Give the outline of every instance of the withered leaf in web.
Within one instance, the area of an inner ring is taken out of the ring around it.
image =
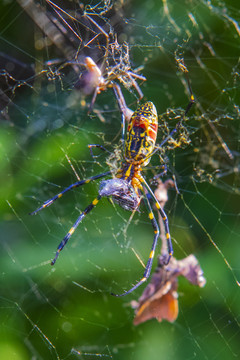
[[[150,283],[148,284],[138,302],[132,302],[132,307],[135,308],[135,317],[133,323],[137,325],[153,318],[155,318],[160,322],[165,319],[170,322],[174,322],[178,315],[178,295],[177,291],[178,285],[178,276],[183,276],[194,285],[201,287],[205,285],[206,281],[203,275],[203,272],[195,256],[191,255],[181,260],[177,260],[173,257],[167,266],[164,265],[164,255],[161,255],[158,260],[158,265],[155,272],[152,277]]]

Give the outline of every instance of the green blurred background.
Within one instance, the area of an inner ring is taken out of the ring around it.
[[[152,240],[152,228],[144,208],[129,221],[131,214],[104,199],[81,224],[53,268],[50,262],[59,243],[79,214],[97,194],[98,184],[89,184],[66,195],[49,208],[35,216],[27,215],[43,202],[77,180],[68,158],[81,179],[108,170],[104,152],[95,161],[90,155],[87,145],[92,143],[103,144],[111,151],[119,141],[120,117],[111,89],[99,95],[95,107],[101,110],[104,122],[95,114],[87,115],[87,107],[81,106],[80,95],[72,90],[73,82],[70,75],[55,76],[42,71],[45,62],[59,57],[59,51],[47,43],[41,32],[16,1],[2,1],[0,5],[0,51],[28,66],[28,85],[11,80],[2,69],[0,78],[8,81],[11,90],[5,93],[11,100],[9,106],[2,111],[0,132],[1,245],[0,355],[2,359],[128,359],[237,359],[240,355],[240,328],[239,323],[240,301],[238,281],[240,277],[239,256],[240,247],[239,196],[239,34],[240,9],[237,1],[154,1],[114,2],[122,18],[119,39],[128,40],[133,68],[144,65],[142,73],[148,79],[141,87],[146,99],[152,100],[162,116],[173,129],[179,109],[185,109],[190,95],[186,92],[186,80],[176,65],[175,56],[182,56],[188,69],[196,102],[185,125],[190,134],[191,145],[166,152],[170,172],[166,178],[175,175],[181,196],[173,189],[169,191],[169,200],[166,206],[176,259],[192,253],[198,258],[207,280],[206,286],[200,289],[191,285],[184,279],[179,280],[179,317],[173,324],[151,320],[136,327],[133,324],[134,311],[130,305],[131,300],[137,300],[144,289],[144,285],[127,297],[113,298],[110,292],[121,293],[142,277],[143,269],[135,253],[146,263]],[[127,103],[136,108],[136,97],[124,89]],[[67,11],[70,3],[61,1],[59,5]],[[40,39],[44,45],[39,49],[36,45]],[[34,66],[37,76],[30,77]],[[150,170],[148,179],[154,174]]]

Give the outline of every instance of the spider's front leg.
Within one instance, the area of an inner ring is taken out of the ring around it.
[[[41,206],[37,209],[29,214],[30,215],[34,215],[36,214],[43,209],[49,206],[55,201],[60,198],[67,192],[82,185],[84,185],[92,181],[96,180],[100,178],[105,177],[111,174],[111,172],[109,171],[104,173],[96,175],[87,179],[79,181],[73,184],[66,188],[61,192],[54,196],[50,199],[44,202],[42,206]]]

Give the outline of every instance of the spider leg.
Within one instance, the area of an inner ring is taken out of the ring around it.
[[[151,179],[150,183],[154,183],[155,180],[159,178],[165,176],[168,170],[168,169],[166,164],[162,164],[164,165],[160,165],[160,166],[158,165],[154,167],[152,167],[152,169],[157,168],[159,169],[159,166],[162,170],[163,168],[163,171],[155,175],[154,176],[152,180]],[[145,170],[144,168],[143,170]]]
[[[137,83],[135,79],[133,77],[131,72],[128,72],[128,76],[130,79],[133,85],[133,86],[138,94],[139,95],[139,99],[140,101],[143,97],[144,96],[142,91],[141,91],[140,87]]]
[[[185,110],[184,117],[185,117],[195,102],[195,100],[192,90],[190,82],[188,75],[188,71],[184,71],[186,79],[187,79],[187,83],[190,95],[190,100]]]
[[[125,292],[122,294],[114,294],[112,293],[113,296],[119,297],[124,296],[132,292],[148,279],[150,275],[154,257],[156,247],[160,233],[159,227],[153,212],[149,201],[145,193],[143,192],[145,202],[149,211],[149,212],[148,216],[151,221],[152,226],[154,231],[154,237],[150,254],[145,269],[142,279],[129,290]]]
[[[96,15],[94,14],[87,13],[85,12],[84,16],[101,32],[97,33],[95,32],[97,35],[98,37],[101,33],[102,34],[105,36],[106,40],[105,49],[106,49],[104,57],[104,61],[103,64],[107,61],[109,49],[109,36],[107,32],[91,17],[91,15]],[[112,33],[113,31],[111,26],[108,22],[109,28],[110,26],[109,32]]]
[[[73,184],[66,188],[61,192],[50,199],[44,202],[44,204],[34,211],[29,214],[30,215],[34,215],[40,211],[41,210],[49,206],[56,200],[59,198],[60,198],[67,192],[75,188],[88,183],[97,179],[110,175],[111,173],[109,170],[108,172],[96,175],[87,179],[79,181]]]
[[[131,76],[143,81],[146,81],[146,77],[145,77],[142,75],[140,75],[135,72],[134,71],[140,71],[140,68],[136,69],[135,69],[132,71],[128,71],[128,72]]]
[[[117,100],[122,119],[121,123],[122,135],[122,140],[121,138],[123,148],[123,152],[124,154],[125,144],[125,127],[126,119],[129,123],[133,112],[133,111],[127,107],[124,96],[123,95],[121,89],[119,85],[115,83],[112,84],[112,85],[115,96]]]
[[[188,77],[186,72],[185,74],[190,94],[190,100],[184,112],[183,118],[176,124],[176,126],[169,134],[160,144],[156,146],[155,150],[152,152],[151,156],[154,154],[176,133],[182,122],[182,121],[188,113],[195,102],[195,98],[192,91],[189,78]]]
[[[114,83],[113,88],[114,93],[117,100],[122,119],[121,123],[122,137],[121,142],[122,140],[123,152],[124,150],[124,146],[125,132],[125,128],[126,110],[127,108],[125,100],[120,87],[119,85]]]
[[[89,115],[92,111],[93,107],[96,100],[97,95],[99,91],[99,88],[98,85],[94,91],[93,98],[92,96],[91,102],[89,106],[88,113]]]
[[[185,111],[184,116],[186,116],[189,111],[194,104],[195,103],[195,99],[193,94],[191,92],[190,100],[187,106]],[[189,82],[189,87],[191,90],[190,84]]]
[[[54,258],[51,263],[51,265],[54,265],[59,255],[60,251],[62,251],[65,246],[72,235],[75,231],[78,226],[86,215],[95,207],[101,198],[101,197],[99,194],[86,208],[80,215],[74,224],[58,246],[56,254]]]
[[[122,93],[121,88],[119,85],[114,82],[112,82],[112,86],[114,93],[115,96],[117,100],[120,111],[124,116],[127,121],[129,122],[133,113],[133,111],[127,107],[125,100],[125,99]],[[125,131],[125,127],[124,125],[123,131]]]
[[[158,209],[162,218],[164,223],[165,233],[166,238],[168,247],[168,253],[169,255],[165,264],[166,265],[168,264],[173,254],[173,250],[171,238],[169,229],[168,220],[167,216],[156,197],[144,178],[142,178],[142,180],[144,183],[149,193],[153,199],[154,199],[156,208]]]
[[[90,152],[91,156],[94,158],[100,157],[98,156],[100,155],[94,155],[92,149],[93,148],[98,148],[102,150],[102,151],[106,151],[107,152],[110,154],[112,153],[103,146],[98,144],[90,144],[88,145]]]

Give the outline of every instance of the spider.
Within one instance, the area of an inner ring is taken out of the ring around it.
[[[55,12],[66,28],[65,31],[70,30],[71,34],[68,40],[76,39],[79,43],[78,49],[74,57],[76,61],[72,61],[68,55],[67,57],[68,61],[63,64],[59,67],[59,71],[67,65],[72,65],[76,73],[80,73],[77,65],[85,66],[85,70],[80,75],[74,87],[82,91],[86,95],[94,94],[89,107],[89,112],[92,111],[97,95],[109,88],[113,89],[120,108],[122,112],[126,111],[125,116],[129,120],[132,114],[131,110],[126,107],[125,101],[120,86],[115,82],[117,81],[129,90],[132,86],[135,89],[139,100],[144,96],[136,80],[146,81],[145,77],[137,73],[141,68],[132,70],[129,55],[129,47],[127,43],[119,44],[117,40],[117,35],[107,18],[102,15],[105,13],[97,13],[89,4],[80,19],[74,17],[59,6],[50,0],[47,0],[47,2]],[[77,33],[70,24],[73,22],[78,29],[78,26],[82,27],[92,35],[90,40],[84,43],[82,38]],[[94,58],[100,58],[103,54],[103,61],[99,67],[92,57],[88,56],[83,57],[78,55],[83,48],[87,52],[94,48]],[[66,46],[58,43],[58,47],[60,46],[64,54]],[[55,19],[55,22],[61,30],[59,20]],[[97,18],[104,25],[102,26],[93,18]],[[104,37],[106,41],[99,40],[100,36]],[[65,19],[66,15],[70,20],[69,24]],[[54,36],[59,39],[60,35],[57,31],[58,36]],[[97,42],[97,49],[95,45]]]
[[[130,65],[122,68],[120,63],[112,67],[108,66],[103,74],[101,69],[94,61],[91,57],[85,57],[84,61],[84,65],[86,69],[81,75],[75,86],[76,89],[80,89],[85,95],[89,95],[93,93],[92,99],[89,108],[89,112],[91,112],[97,97],[102,91],[106,91],[108,88],[112,88],[118,103],[120,110],[126,119],[129,121],[133,113],[127,106],[120,86],[116,83],[116,79],[121,83],[128,88],[132,86],[135,88],[139,96],[139,100],[142,100],[143,94],[134,77],[143,81],[147,79],[141,75],[139,75],[133,71],[130,71]]]
[[[140,106],[133,114],[128,125],[126,139],[123,145],[123,157],[121,165],[111,179],[103,180],[100,183],[97,197],[91,202],[79,216],[74,224],[58,246],[56,254],[50,265],[54,265],[59,255],[78,226],[84,218],[98,203],[102,197],[111,197],[113,201],[126,210],[133,211],[138,210],[142,197],[149,211],[148,216],[151,222],[154,232],[154,236],[151,250],[143,276],[134,286],[124,293],[114,296],[123,296],[129,294],[145,282],[149,278],[151,270],[156,247],[160,233],[158,224],[151,207],[148,197],[150,196],[154,201],[155,205],[161,216],[164,224],[165,234],[168,246],[168,258],[166,258],[166,264],[168,264],[173,252],[167,216],[152,190],[141,173],[143,168],[147,166],[151,158],[177,131],[177,127],[171,131],[169,135],[157,146],[156,141],[158,129],[158,117],[155,105],[149,101]],[[79,181],[71,185],[47,201],[30,215],[32,215],[49,206],[56,200],[63,196],[66,192],[95,180],[112,175],[110,170],[106,172],[96,175],[84,180]],[[185,116],[193,104],[194,100],[193,94],[185,112]],[[97,147],[106,150],[102,145],[89,145],[89,147]]]

